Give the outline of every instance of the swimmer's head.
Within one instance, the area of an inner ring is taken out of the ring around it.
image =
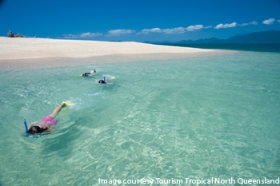
[[[101,84],[107,84],[105,80],[99,80],[98,83]]]
[[[28,132],[29,134],[33,134],[40,133],[44,132],[44,129],[40,128],[39,126],[33,125],[29,128]]]

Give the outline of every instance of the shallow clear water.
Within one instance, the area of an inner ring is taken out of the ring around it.
[[[86,79],[78,76],[83,72],[90,70],[90,60],[84,65],[75,65],[62,67],[26,69],[5,67],[0,69],[0,114],[1,118],[0,143],[0,185],[98,185],[98,178],[136,179],[145,178],[178,178],[193,177],[200,178],[219,177],[224,178],[237,177],[256,178],[269,177],[274,178],[280,176],[280,54],[245,52],[207,57],[191,57],[183,59],[160,61],[151,60],[128,63],[110,64],[97,63],[96,68],[98,73],[95,77]],[[59,123],[50,134],[37,137],[25,137],[24,132],[23,119],[26,118],[29,122],[37,120],[48,114],[63,100],[70,100],[75,104],[71,107],[64,109],[58,116]],[[103,74],[110,74],[116,77],[113,84],[104,86],[95,83]]]

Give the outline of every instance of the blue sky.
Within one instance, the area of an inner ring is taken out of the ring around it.
[[[0,35],[4,36],[10,31],[32,37],[64,38],[71,39],[80,39],[111,40],[116,41],[123,40],[146,41],[174,41],[214,37],[225,38],[240,34],[259,31],[270,30],[280,30],[280,0],[0,0]]]

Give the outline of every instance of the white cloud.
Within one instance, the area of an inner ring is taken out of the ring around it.
[[[140,33],[146,34],[153,33],[160,33],[163,31],[159,28],[153,28],[149,29],[142,29]]]
[[[268,18],[270,19],[263,20],[263,22],[262,23],[266,25],[270,25],[274,23],[276,20],[275,18]]]
[[[201,24],[191,25],[190,25],[186,27],[179,26],[181,27],[167,28],[157,28],[159,27],[151,28],[146,28],[139,31],[134,30],[130,29],[116,29],[110,30],[104,33],[94,32],[86,32],[78,34],[66,34],[65,33],[64,38],[71,39],[81,39],[92,38],[104,35],[105,36],[117,36],[131,34],[135,33],[138,34],[150,34],[154,33],[167,34],[182,34],[189,30],[189,32],[198,31],[204,29],[210,29],[208,28],[219,29],[229,28],[240,27],[245,27],[251,25],[258,25],[258,21],[252,21],[250,22],[238,24],[237,22],[227,23],[222,23],[218,24],[215,26],[205,26]],[[266,25],[270,25],[276,23],[280,23],[280,19],[270,18],[269,19],[263,20],[262,23]]]
[[[86,33],[82,33],[81,32],[80,37],[84,38],[88,38],[95,37],[102,35],[101,33],[96,33],[88,32],[84,32]]]
[[[258,22],[256,21],[253,21],[249,22],[249,25],[258,25]]]
[[[173,28],[168,28],[164,29],[158,28],[142,29],[140,32],[140,34],[145,34],[156,33],[171,34],[181,34],[185,32],[185,28],[183,27],[177,27]]]
[[[162,32],[166,34],[181,34],[185,32],[185,29],[182,27],[177,27],[175,28],[171,28],[163,29]]]
[[[256,21],[251,21],[251,22],[239,24],[238,26],[245,27],[243,26],[256,25],[259,23]]]
[[[134,30],[128,29],[116,29],[114,30],[109,30],[108,33],[109,36],[116,36],[130,34],[134,33]]]
[[[230,28],[236,27],[237,25],[237,23],[235,22],[231,22],[233,23],[220,24],[216,25],[215,28],[216,29]]]
[[[194,31],[203,29],[205,27],[202,25],[191,25],[187,27],[186,30],[189,31]]]
[[[79,38],[81,39],[86,38],[90,38],[97,37],[102,35],[102,33],[99,33],[95,32],[97,33],[91,32],[84,32],[86,33],[76,34],[68,34],[64,35],[64,38],[69,39],[75,39],[73,38],[79,39]]]

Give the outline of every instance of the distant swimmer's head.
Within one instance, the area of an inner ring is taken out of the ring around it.
[[[90,73],[84,73],[79,76],[85,77],[88,77]]]
[[[40,133],[44,132],[45,130],[38,126],[34,125],[30,127],[28,131],[29,134],[33,134]]]
[[[106,81],[104,80],[99,80],[98,83],[101,84],[106,84]]]

